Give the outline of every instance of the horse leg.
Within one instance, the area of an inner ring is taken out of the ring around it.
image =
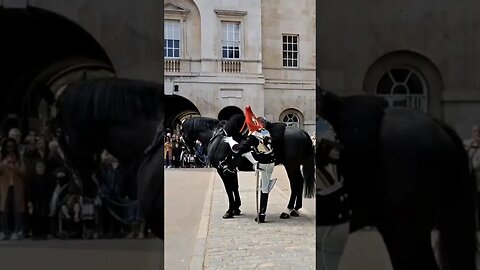
[[[303,181],[303,178],[300,169],[300,167],[296,166],[288,166],[290,167],[285,167],[287,171],[288,178],[290,183],[291,193],[290,199],[287,207],[289,211],[291,216],[298,217],[299,215],[298,211],[302,206]]]
[[[232,218],[234,217],[234,213],[233,209],[235,208],[235,202],[233,188],[232,190],[233,184],[233,177],[224,175],[222,170],[218,169],[217,170],[217,171],[221,178],[223,182],[228,198],[229,203],[229,207],[225,214],[223,216],[224,219]]]
[[[394,270],[437,270],[439,269],[437,265],[431,243],[431,229],[423,224],[410,220],[402,219],[391,219],[389,224],[378,226],[378,228],[383,238],[389,254],[392,264]]]
[[[296,180],[296,176],[297,178],[299,173],[301,177],[301,173],[300,170],[295,168],[295,167],[285,165],[285,167],[289,181],[291,192],[290,198],[287,207],[288,211],[287,212],[289,213],[282,212],[280,216],[281,219],[286,219],[290,218],[290,213],[294,210],[297,194],[297,187],[295,184]],[[297,217],[296,213],[293,214]]]

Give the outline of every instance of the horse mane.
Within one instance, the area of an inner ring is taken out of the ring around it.
[[[163,85],[139,80],[112,78],[96,79],[83,81],[68,86],[62,95],[59,100],[59,106],[63,115],[70,119],[78,119],[88,121],[98,121],[127,122],[132,120],[141,118],[149,120],[160,119],[163,115]]]
[[[343,118],[347,115],[354,114],[371,113],[375,114],[381,112],[389,106],[389,105],[385,98],[379,96],[369,95],[355,95],[342,97],[318,87],[319,91],[317,97],[317,116],[321,117],[328,121],[334,127],[336,127],[340,118]]]
[[[184,122],[182,126],[186,132],[190,132],[194,130],[200,131],[200,132],[204,131],[213,130],[218,126],[219,122],[219,120],[217,119],[205,117],[194,117],[186,120]]]

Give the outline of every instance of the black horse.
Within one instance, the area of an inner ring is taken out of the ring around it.
[[[443,270],[474,270],[477,239],[475,229],[475,200],[476,184],[473,172],[469,168],[468,158],[461,140],[454,130],[442,122],[420,112],[402,108],[388,107],[383,97],[363,96],[339,97],[318,87],[317,92],[317,117],[322,117],[331,124],[343,149],[340,154],[338,166],[344,178],[345,189],[349,196],[352,213],[350,227],[351,233],[365,226],[375,226],[384,239],[394,270],[409,270],[414,269],[431,270],[438,269],[431,243],[431,232],[438,229],[440,262]],[[317,219],[328,205],[317,204]],[[322,199],[317,192],[317,202]],[[317,156],[320,161],[325,157]]]
[[[165,98],[162,85],[134,80],[110,78],[85,81],[68,86],[60,96],[56,104],[58,110],[55,120],[55,124],[62,132],[58,142],[64,152],[67,163],[83,181],[87,196],[94,196],[97,187],[92,176],[98,168],[100,160],[100,153],[105,149],[118,159],[120,169],[136,182],[129,186],[136,188],[141,207],[148,225],[155,234],[163,239],[163,187],[163,157],[164,107]]]
[[[287,209],[293,209],[291,215],[298,215],[298,211],[302,206],[302,194],[305,186],[305,197],[309,198],[313,197],[315,189],[314,172],[314,152],[311,139],[307,133],[297,128],[291,127],[285,127],[283,123],[267,123],[266,129],[270,131],[272,138],[273,149],[275,158],[275,164],[284,164],[290,182],[291,194]],[[220,162],[226,163],[231,156],[232,151],[229,145],[222,140],[226,135],[231,136],[237,141],[241,140],[240,130],[243,124],[245,119],[243,115],[235,115],[230,118],[230,120],[218,129],[219,122],[217,119],[202,117],[189,118],[183,122],[182,127],[184,139],[187,145],[192,147],[195,141],[199,140],[202,144],[207,145],[209,160],[211,165],[216,168],[218,173],[222,179],[226,190],[229,202],[229,207],[223,218],[231,218],[235,215],[240,214],[241,201],[239,193],[238,177],[236,173],[226,173],[219,165]],[[240,171],[253,171],[252,165],[246,158],[242,158],[239,168]],[[281,218],[290,218],[290,213],[282,213]]]

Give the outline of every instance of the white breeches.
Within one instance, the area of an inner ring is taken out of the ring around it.
[[[258,164],[261,174],[261,189],[262,193],[269,193],[270,188],[269,185],[273,171],[274,167],[274,163],[270,163],[266,164],[259,163],[259,166]]]

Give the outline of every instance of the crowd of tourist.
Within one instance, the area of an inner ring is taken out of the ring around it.
[[[71,172],[65,162],[63,153],[57,141],[58,134],[30,131],[24,138],[18,128],[11,128],[5,136],[0,135],[0,240],[17,240],[25,238],[31,238],[36,240],[56,237],[63,238],[117,238],[121,237],[145,239],[147,229],[142,218],[135,191],[131,187],[131,180],[124,178],[118,169],[118,162],[113,156],[106,152],[102,153],[102,166],[97,174],[98,188],[96,194],[93,198],[86,197],[83,192],[82,182]]]
[[[208,158],[206,154],[206,150],[200,141],[196,141],[193,147],[188,148],[183,139],[181,131],[172,132],[168,129],[164,141],[164,158],[165,162],[164,167],[167,168],[189,168],[196,167],[194,168],[208,167]]]

